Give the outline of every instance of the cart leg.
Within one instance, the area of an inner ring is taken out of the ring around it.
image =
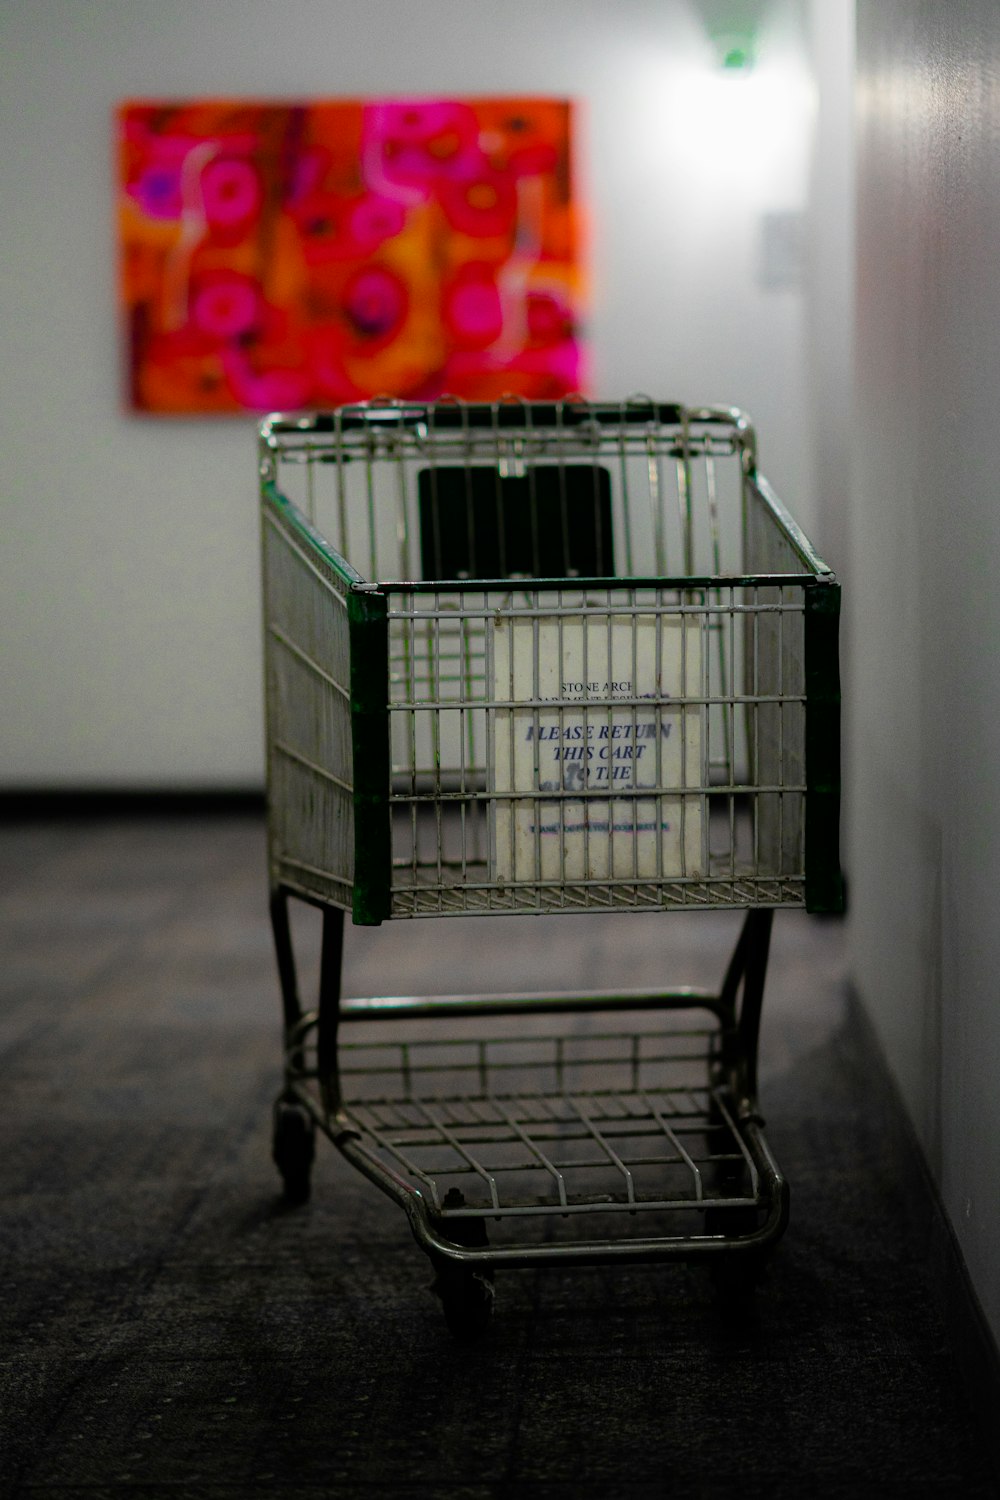
[[[337,1051],[343,951],[344,912],[336,908],[325,908],[323,914],[323,926],[318,1003],[317,1044],[317,1061],[320,1087],[324,1106],[328,1114],[335,1113],[340,1104],[340,1093],[337,1060]]]
[[[721,998],[732,1019],[730,1033],[733,1039],[729,1054],[723,1058],[733,1079],[733,1093],[739,1111],[755,1112],[757,1099],[757,1067],[759,1032],[773,918],[772,909],[751,909],[745,917],[740,937],[731,959],[722,987]],[[737,1012],[737,999],[742,985],[742,994]]]
[[[720,993],[730,1019],[728,1050],[723,1059],[738,1122],[757,1118],[757,1063],[760,1024],[773,917],[771,909],[748,911]],[[713,1256],[710,1266],[721,1303],[730,1310],[741,1307],[754,1290],[764,1265],[767,1251],[744,1251]],[[737,1239],[752,1233],[759,1226],[757,1209],[733,1206],[706,1210],[705,1231]],[[718,1185],[725,1191],[725,1182]]]
[[[288,892],[277,888],[270,895],[270,914],[282,1000],[285,1033],[288,1037],[301,1020],[302,1012],[298,991],[298,982],[290,929]]]
[[[295,1032],[302,1018],[288,916],[287,894],[279,892],[272,899],[272,915],[283,1001],[286,1033],[285,1085],[274,1109],[272,1155],[283,1179],[286,1201],[304,1203],[310,1196],[312,1166],[315,1154],[315,1119],[296,1094],[295,1085],[304,1070],[304,1054]],[[317,1052],[319,1081],[324,1107],[331,1114],[339,1107],[339,1085],[337,1067],[337,1039],[343,946],[343,911],[324,907],[317,1022]]]
[[[298,1204],[308,1200],[311,1186],[311,1172],[315,1151],[315,1124],[308,1110],[296,1099],[293,1084],[304,1068],[304,1055],[298,1032],[302,1012],[290,925],[288,892],[278,889],[271,893],[270,911],[282,1000],[285,1041],[285,1083],[281,1094],[275,1103],[272,1124],[272,1156],[282,1178],[286,1202]]]

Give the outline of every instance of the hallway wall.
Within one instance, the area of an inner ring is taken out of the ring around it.
[[[743,12],[758,19],[758,67],[750,78],[722,76],[709,37],[728,9],[710,0],[628,0],[614,7],[591,0],[509,0],[500,7],[473,0],[285,0],[170,0],[34,0],[0,9],[0,195],[4,204],[0,333],[7,356],[0,370],[5,545],[0,554],[0,629],[4,642],[0,779],[5,786],[258,786],[262,777],[255,466],[252,420],[139,419],[122,413],[115,296],[110,110],[128,97],[552,93],[581,101],[579,170],[591,212],[593,394],[618,397],[641,390],[669,399],[744,405],[758,422],[765,470],[809,525],[811,493],[802,293],[797,285],[769,286],[760,258],[763,215],[804,209],[807,200],[811,107],[802,0],[747,0]]]
[[[1000,1336],[1000,1095],[995,1084],[1000,1045],[1000,936],[995,915],[1000,883],[1000,597],[991,577],[1000,545],[1000,435],[995,408],[1000,349],[1000,90],[1000,8],[991,0],[944,6],[934,0],[860,0],[858,15],[858,364],[856,469],[850,589],[853,696],[850,823],[851,923],[854,972],[910,1108],[994,1334]]]
[[[854,149],[855,17],[853,0],[810,0],[808,15],[809,46],[818,99],[810,178],[806,323],[808,388],[810,400],[809,432],[812,450],[813,540],[824,560],[847,579],[853,414],[855,215]]]

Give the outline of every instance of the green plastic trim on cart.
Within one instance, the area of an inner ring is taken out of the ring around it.
[[[833,580],[832,570],[818,555],[799,525],[781,501],[765,478],[754,470],[748,477],[748,483],[760,502],[771,512],[779,528],[807,571],[821,580]]]
[[[841,913],[844,908],[844,890],[839,858],[841,698],[838,637],[841,596],[840,586],[832,581],[818,583],[804,590],[804,633],[806,716],[805,871],[806,910],[812,913]]]
[[[302,511],[278,489],[274,481],[265,481],[262,486],[262,494],[289,527],[309,545],[336,574],[347,590],[365,582],[361,574],[343,557],[334,550],[322,535],[309,521]]]
[[[347,596],[350,641],[350,686],[354,781],[355,863],[352,914],[355,925],[376,926],[390,915],[391,834],[389,797],[390,763],[388,720],[388,620],[386,595],[371,585],[355,585]]]

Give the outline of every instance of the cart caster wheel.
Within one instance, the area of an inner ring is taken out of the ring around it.
[[[283,1180],[285,1201],[291,1204],[303,1204],[310,1198],[311,1170],[315,1152],[315,1125],[310,1115],[302,1106],[281,1100],[275,1105],[272,1144],[272,1156]]]
[[[441,1301],[446,1324],[453,1338],[462,1343],[474,1343],[486,1334],[492,1324],[495,1307],[495,1289],[491,1274],[484,1271],[471,1271],[466,1268],[439,1263],[433,1287]]]
[[[467,1343],[475,1342],[486,1333],[492,1323],[495,1305],[495,1290],[492,1270],[487,1267],[469,1267],[435,1254],[431,1259],[436,1271],[432,1289],[441,1300],[446,1323],[456,1341]],[[439,1221],[439,1226],[447,1237],[468,1248],[484,1248],[489,1244],[485,1225],[481,1217],[449,1221],[446,1227]],[[456,1188],[451,1188],[445,1197],[443,1205],[446,1209],[456,1209],[465,1205],[464,1195]]]
[[[767,1256],[767,1250],[754,1249],[720,1254],[711,1258],[710,1269],[717,1298],[725,1310],[736,1310],[751,1305],[765,1267]],[[733,1208],[706,1211],[706,1231],[713,1234],[725,1234],[734,1238],[752,1233],[758,1223],[756,1211],[752,1209]]]
[[[752,1305],[764,1268],[764,1257],[761,1253],[748,1252],[741,1254],[722,1255],[711,1265],[712,1279],[717,1299],[724,1310],[738,1310]]]

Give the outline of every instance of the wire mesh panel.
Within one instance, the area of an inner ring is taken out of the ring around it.
[[[802,591],[732,586],[696,592],[661,588],[521,589],[513,593],[389,590],[390,660],[401,668],[390,682],[390,715],[393,725],[393,911],[404,912],[568,909],[603,906],[787,904],[803,900],[804,690],[802,671]],[[723,693],[713,671],[712,640],[724,642],[727,665],[748,638],[745,691]],[[752,782],[739,761],[748,742],[759,774]],[[773,824],[781,833],[780,849],[768,842]],[[775,647],[774,663],[758,658]]]
[[[350,650],[348,604],[351,579],[325,556],[316,536],[291,507],[276,502],[264,508],[262,543],[264,596],[270,854],[272,868],[290,888],[310,891],[343,906],[350,906],[354,878],[355,842],[353,752],[350,693]]]
[[[565,1235],[593,1234],[597,1217],[625,1209],[636,1216],[635,1233],[646,1233],[648,1216],[755,1204],[760,1187],[757,1167],[740,1136],[725,1093],[710,1082],[721,1061],[721,1032],[715,1017],[704,1011],[694,1025],[689,1016],[627,1016],[624,1027],[553,1028],[552,1017],[528,1019],[520,1036],[452,1021],[447,1038],[433,1028],[397,1025],[390,1041],[375,1029],[341,1049],[342,1119],[385,1167],[418,1185],[435,1217],[488,1217],[494,1239],[508,1218],[523,1235],[524,1221],[559,1214]]]
[[[264,425],[261,441],[266,512],[299,518],[299,548],[319,550],[328,587],[330,682],[321,689],[310,649],[292,652],[272,619],[265,639],[270,658],[272,798],[298,800],[295,820],[279,812],[283,868],[317,871],[315,893],[349,905],[359,852],[386,845],[385,893],[365,908],[380,916],[691,906],[793,905],[806,903],[809,806],[809,626],[810,594],[832,579],[756,473],[753,432],[742,415],[645,403],[465,406],[450,401],[431,408],[392,404]],[[349,608],[359,592],[384,619],[384,661],[366,649],[362,678],[384,714],[385,785],[359,794],[345,767],[346,702],[354,762],[370,772],[374,741],[360,742],[348,684],[361,659]],[[301,734],[295,761],[275,736],[296,714],[335,720],[340,738],[327,749],[320,721]],[[298,709],[289,703],[304,672],[310,677]]]
[[[741,570],[743,470],[754,451],[754,436],[745,416],[731,411],[700,412],[638,400],[619,405],[498,403],[491,406],[443,402],[435,406],[369,405],[301,419],[270,418],[263,427],[263,464],[282,492],[365,577],[372,580],[707,575]]]

